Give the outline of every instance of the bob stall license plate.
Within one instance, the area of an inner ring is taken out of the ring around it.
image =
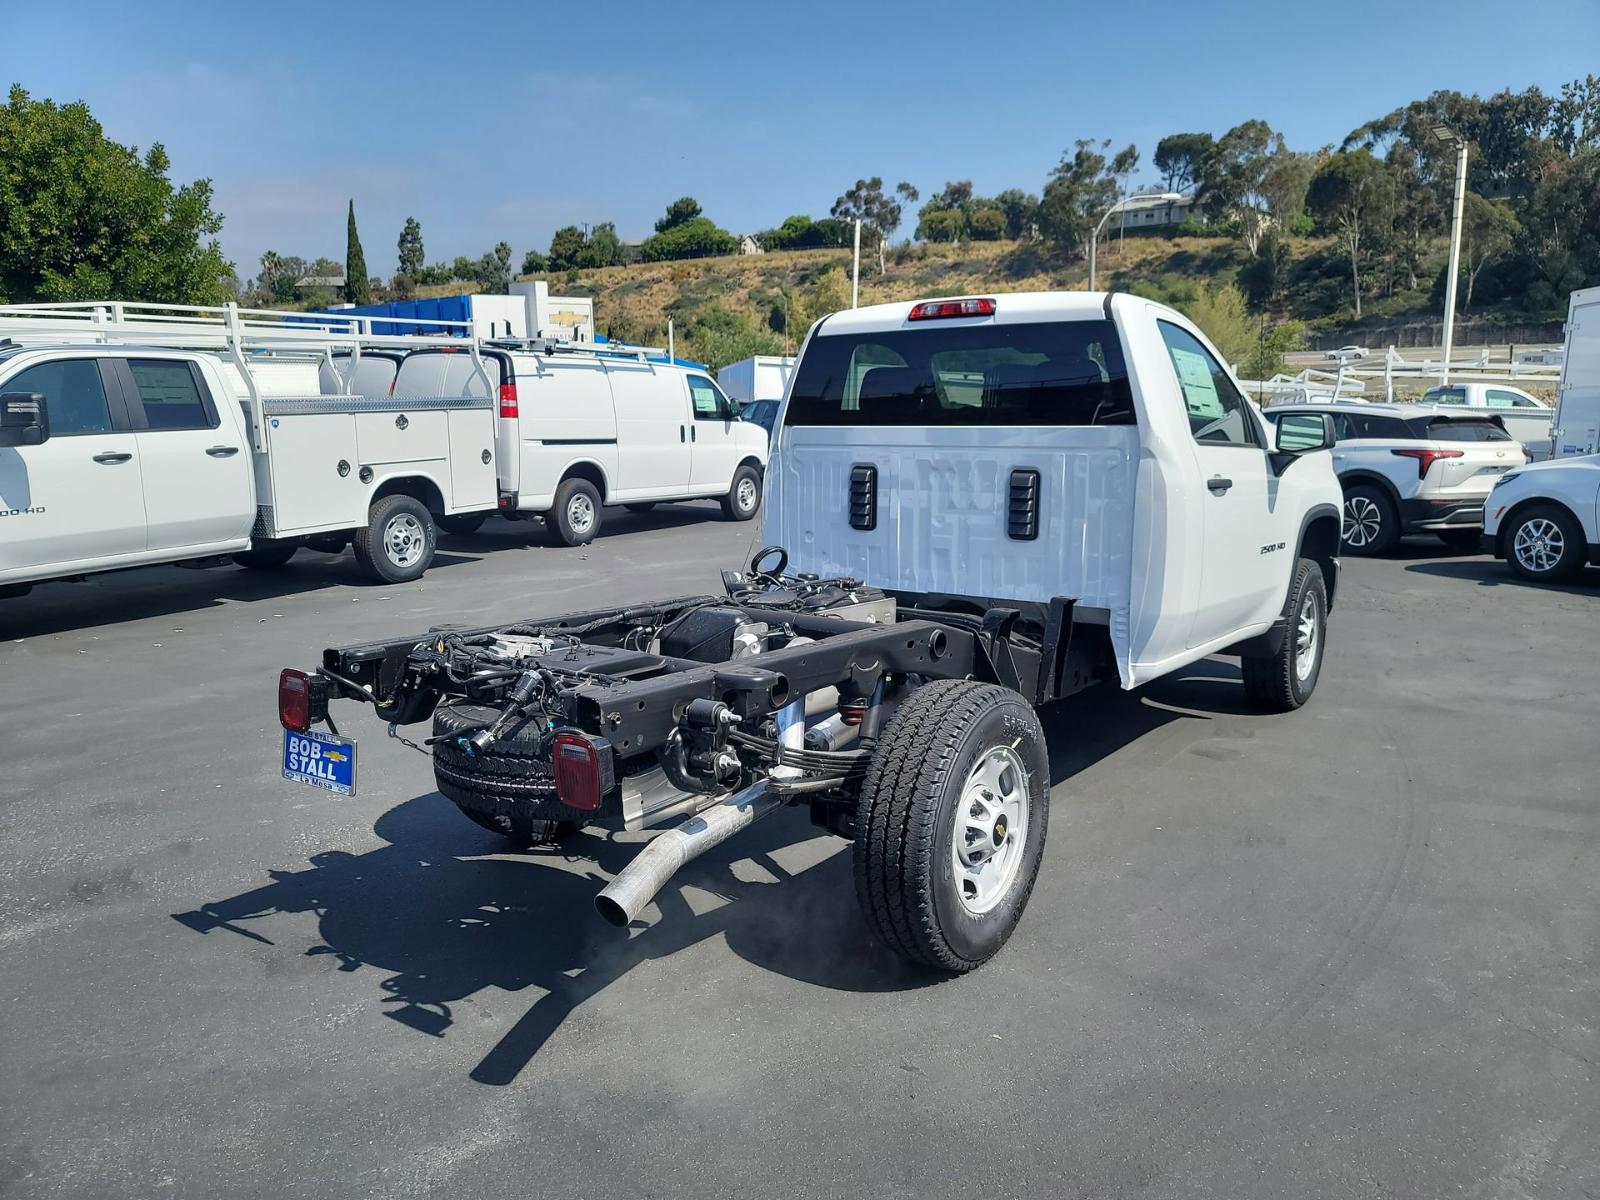
[[[356,744],[353,740],[340,738],[316,731],[302,733],[284,730],[282,777],[343,796],[353,796],[356,792]]]

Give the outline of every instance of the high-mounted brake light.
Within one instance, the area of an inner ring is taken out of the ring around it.
[[[603,793],[607,790],[606,765],[602,760],[600,748],[581,732],[563,731],[556,734],[552,752],[555,783],[558,797],[567,807],[583,811],[598,811]]]
[[[311,679],[305,672],[290,668],[281,670],[278,691],[278,706],[281,725],[286,729],[301,733],[307,732],[311,724]]]
[[[1433,462],[1437,460],[1463,457],[1464,452],[1460,450],[1440,450],[1420,449],[1392,449],[1391,453],[1397,456],[1412,458],[1418,460],[1418,479],[1425,478]]]
[[[515,382],[502,382],[499,387],[499,417],[504,418],[517,418],[519,414],[519,405],[517,389]]]
[[[990,316],[996,313],[996,301],[991,298],[966,298],[962,299],[923,302],[913,306],[906,319],[912,321],[935,319]]]

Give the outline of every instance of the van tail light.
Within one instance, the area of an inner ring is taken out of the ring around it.
[[[499,417],[504,418],[517,418],[519,414],[519,405],[517,389],[515,382],[502,382],[499,387]]]
[[[913,321],[952,318],[990,316],[996,313],[996,301],[991,298],[964,298],[951,300],[933,301],[918,303],[909,312],[907,320]]]
[[[281,725],[286,729],[301,733],[306,733],[315,722],[325,719],[327,715],[328,687],[326,680],[289,667],[281,671],[278,688],[278,708]]]
[[[604,739],[593,739],[578,731],[567,730],[556,733],[552,749],[554,775],[557,794],[563,805],[581,811],[598,811],[603,797],[613,786],[610,748]]]
[[[1418,463],[1418,478],[1422,479],[1426,477],[1433,462],[1440,459],[1462,458],[1465,452],[1459,450],[1409,449],[1392,449],[1391,453],[1397,456],[1416,459]]]

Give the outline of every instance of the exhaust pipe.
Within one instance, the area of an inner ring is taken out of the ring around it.
[[[769,793],[765,779],[705,809],[676,828],[663,832],[649,842],[619,875],[596,896],[596,908],[604,919],[616,927],[626,927],[643,912],[676,872],[692,860],[779,807],[781,799]]]

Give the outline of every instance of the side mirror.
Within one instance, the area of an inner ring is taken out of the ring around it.
[[[1327,414],[1307,412],[1299,413],[1285,412],[1277,418],[1275,445],[1279,453],[1298,454],[1332,448],[1336,440],[1331,419]]]
[[[8,392],[0,395],[0,448],[39,445],[49,439],[49,425],[47,404],[44,395],[37,393]]]

